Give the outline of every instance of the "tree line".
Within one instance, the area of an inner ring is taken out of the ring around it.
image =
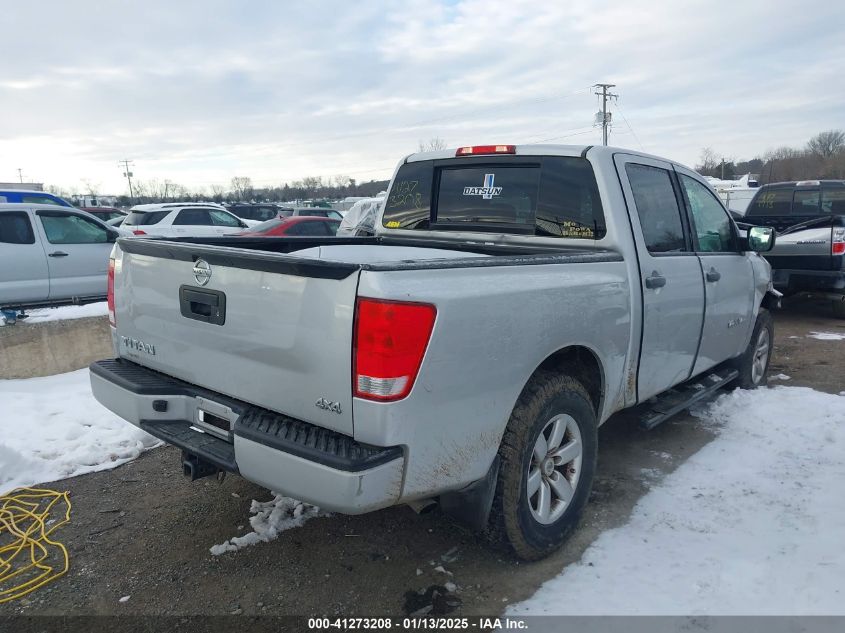
[[[702,151],[699,163],[694,169],[703,175],[717,178],[732,179],[750,173],[758,175],[758,182],[762,184],[785,181],[825,179],[845,179],[845,130],[835,129],[822,132],[814,136],[802,147],[782,146],[749,160],[736,160],[732,158],[724,158],[711,148],[706,146]]]

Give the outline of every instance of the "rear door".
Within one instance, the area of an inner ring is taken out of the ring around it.
[[[113,244],[112,233],[101,224],[90,218],[72,212],[57,210],[36,210],[45,246],[50,279],[49,299],[61,300],[76,297],[106,296],[108,263]]]
[[[46,253],[33,227],[30,211],[0,211],[0,306],[14,303],[35,302],[47,300],[49,293],[49,276]]]
[[[642,401],[688,379],[694,366],[703,323],[704,291],[700,263],[692,249],[685,218],[682,212],[681,196],[671,163],[617,153],[615,160],[628,208],[639,261],[643,307],[643,326],[638,378],[638,400]]]
[[[698,374],[725,360],[739,355],[746,345],[753,323],[755,286],[752,265],[746,254],[740,251],[735,225],[714,193],[691,172],[676,165],[685,204],[688,210],[694,247],[702,268],[705,285],[706,308],[701,343],[693,374]]]

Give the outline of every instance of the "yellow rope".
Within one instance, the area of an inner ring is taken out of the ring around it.
[[[51,490],[31,488],[20,488],[0,497],[0,604],[25,596],[65,574],[69,567],[68,553],[64,545],[49,538],[52,533],[70,520],[71,504],[67,492],[61,493]],[[55,519],[50,517],[51,512],[55,514]]]

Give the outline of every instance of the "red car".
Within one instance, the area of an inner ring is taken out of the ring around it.
[[[263,237],[276,236],[332,236],[336,234],[340,224],[340,220],[316,216],[294,216],[292,217],[274,218],[256,225],[247,230],[234,234],[240,236]]]

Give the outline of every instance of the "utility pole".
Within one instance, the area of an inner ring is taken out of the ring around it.
[[[132,202],[134,197],[132,187],[131,178],[133,174],[130,170],[130,166],[134,165],[134,161],[126,159],[119,161],[119,166],[123,166],[124,170],[123,176],[127,178],[128,182],[130,202]]]
[[[721,162],[721,180],[724,180],[725,176],[725,164],[724,157],[722,157]]]
[[[22,171],[21,167],[16,170],[19,172],[19,180],[21,184],[23,184]]]
[[[602,103],[601,118],[603,145],[607,147],[608,132],[608,128],[610,121],[610,116],[607,111],[607,102],[609,98],[617,98],[619,95],[608,92],[609,88],[615,87],[615,84],[598,83],[593,86],[593,87],[602,89],[599,93],[597,90],[594,94],[602,97]]]

